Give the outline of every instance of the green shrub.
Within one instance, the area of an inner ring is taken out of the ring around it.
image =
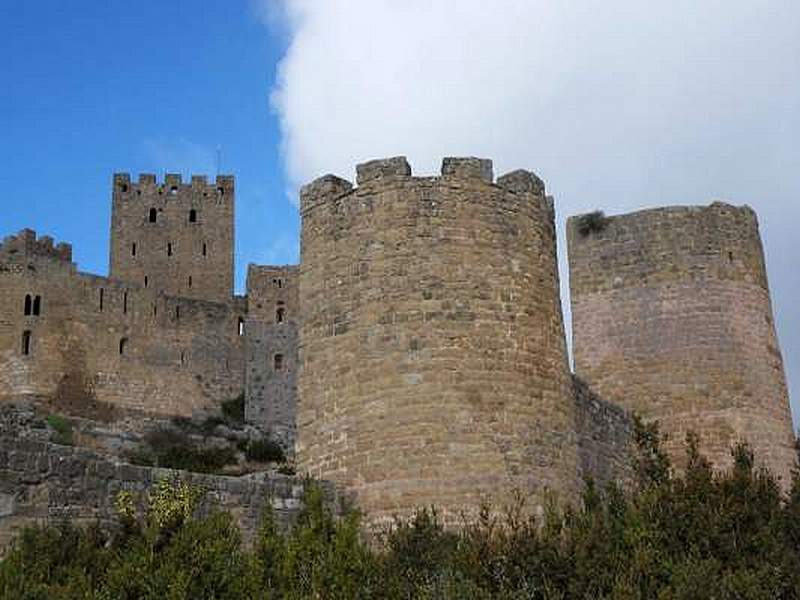
[[[278,467],[277,472],[280,474],[288,476],[292,476],[296,475],[296,468],[292,465],[287,463],[283,463]]]
[[[237,457],[235,449],[229,446],[204,448],[194,443],[181,433],[171,430],[157,430],[146,434],[145,439],[145,447],[139,450],[128,454],[128,459],[134,464],[184,470],[203,473],[219,473],[228,465],[237,464]]]
[[[46,421],[48,425],[52,430],[51,441],[57,444],[66,445],[72,445],[73,441],[73,431],[71,423],[64,417],[60,415],[54,414],[46,417]]]
[[[243,392],[236,398],[222,403],[221,408],[223,416],[227,419],[236,424],[243,424],[245,420],[245,400]]]
[[[268,438],[263,438],[256,440],[251,440],[246,444],[245,454],[248,461],[265,463],[272,462],[285,462],[285,454],[280,444]]]
[[[577,227],[581,236],[585,237],[593,233],[600,233],[607,227],[609,220],[602,211],[595,211],[578,217]]]
[[[200,430],[207,435],[213,433],[213,432],[217,426],[226,424],[226,420],[218,416],[212,416],[205,418],[200,427]]]
[[[280,527],[275,513],[267,506],[251,551],[242,546],[241,535],[230,515],[217,512],[197,519],[197,491],[179,482],[161,481],[151,493],[145,516],[137,517],[134,498],[121,494],[116,501],[124,527],[111,535],[95,527],[82,530],[66,524],[26,529],[18,536],[0,568],[0,597],[27,599],[141,599],[194,598],[291,600],[318,599],[542,600],[579,598],[684,600],[705,598],[790,600],[800,597],[800,471],[796,472],[789,493],[784,497],[771,473],[758,469],[752,452],[745,444],[733,448],[733,468],[718,474],[700,454],[696,436],[687,436],[687,468],[676,475],[660,446],[662,437],[656,426],[637,424],[636,476],[628,490],[613,485],[601,490],[589,482],[579,507],[548,505],[540,518],[528,517],[523,498],[502,517],[487,508],[459,531],[445,530],[434,509],[422,509],[409,521],[399,521],[384,537],[369,544],[362,538],[359,513],[346,507],[337,513],[317,486],[307,485],[303,509],[289,529]]]

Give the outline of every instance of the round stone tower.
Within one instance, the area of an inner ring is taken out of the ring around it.
[[[314,476],[337,481],[353,492],[372,523],[409,514],[416,508],[435,505],[449,523],[456,523],[461,512],[473,513],[485,500],[500,508],[517,489],[538,499],[546,488],[571,497],[578,487],[574,412],[559,293],[553,203],[534,174],[519,170],[493,181],[491,161],[471,158],[444,159],[441,177],[414,177],[403,157],[369,162],[357,167],[358,188],[330,174],[315,181],[301,191],[302,229],[300,287],[301,326],[297,450],[300,467]]]
[[[685,434],[692,430],[700,436],[701,449],[720,469],[731,465],[730,448],[739,440],[748,440],[761,464],[768,466],[787,483],[794,460],[792,423],[781,354],[776,337],[762,246],[756,216],[750,208],[715,203],[708,207],[676,207],[644,211],[608,219],[588,216],[570,218],[568,228],[575,372],[603,397],[659,422],[670,437],[668,446],[679,466],[685,457]]]

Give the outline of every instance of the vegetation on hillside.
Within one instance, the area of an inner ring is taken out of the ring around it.
[[[634,461],[635,480],[628,491],[615,486],[600,490],[589,483],[579,508],[551,506],[538,521],[519,506],[498,519],[488,510],[458,533],[444,531],[434,511],[423,508],[410,523],[399,524],[377,544],[367,544],[360,534],[359,514],[349,509],[336,518],[317,489],[309,488],[304,509],[291,531],[282,531],[268,509],[252,549],[245,549],[231,515],[219,512],[201,519],[195,516],[196,493],[185,485],[163,481],[154,489],[146,515],[137,518],[131,499],[122,494],[117,500],[120,524],[112,533],[96,527],[81,530],[69,524],[24,530],[0,568],[0,589],[3,598],[36,599],[251,599],[369,599],[627,599],[790,599],[800,597],[800,475],[796,474],[789,493],[783,496],[772,474],[754,467],[754,456],[745,444],[733,449],[734,465],[730,471],[715,475],[690,435],[687,441],[688,469],[681,475],[674,474],[662,449],[657,427],[637,426],[638,449]]]
[[[609,220],[603,211],[595,211],[578,217],[577,225],[578,231],[582,237],[586,237],[593,233],[601,233],[608,225]]]

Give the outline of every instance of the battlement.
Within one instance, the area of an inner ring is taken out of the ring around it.
[[[356,184],[332,174],[327,174],[302,187],[300,193],[301,214],[326,201],[336,200],[355,191],[361,187],[376,188],[411,179],[421,182],[442,181],[453,182],[459,180],[474,182],[478,181],[517,194],[530,194],[536,196],[545,197],[545,185],[539,177],[530,171],[516,170],[499,177],[495,183],[492,160],[473,157],[447,157],[443,159],[439,176],[415,176],[405,156],[369,160],[356,166]],[[548,201],[552,210],[552,200]]]
[[[33,230],[25,228],[17,234],[5,237],[0,245],[0,256],[11,259],[18,257],[44,257],[67,263],[72,263],[72,244],[62,243],[54,244],[54,239],[50,236],[42,236],[37,239],[37,233]]]
[[[158,181],[156,175],[144,173],[138,175],[138,182],[133,182],[129,173],[115,173],[113,177],[113,193],[114,199],[129,200],[145,196],[164,196],[166,200],[173,196],[178,199],[203,197],[224,200],[232,196],[234,190],[235,182],[233,175],[217,175],[214,181],[210,183],[206,175],[192,175],[189,182],[184,182],[181,174],[167,173],[162,181]]]

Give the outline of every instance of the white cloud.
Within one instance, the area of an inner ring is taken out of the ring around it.
[[[794,230],[800,218],[800,9],[796,0],[677,0],[663,3],[621,0],[599,3],[587,0],[459,0],[270,0],[271,14],[282,15],[291,38],[271,100],[281,122],[286,170],[294,188],[328,171],[352,178],[355,163],[371,158],[406,154],[417,173],[436,173],[443,155],[476,155],[494,158],[496,173],[529,167],[544,178],[562,216],[600,207],[612,213],[653,205],[706,203],[715,197],[752,205],[761,216],[779,325],[797,413],[800,417],[800,339],[791,333],[800,331],[800,273],[795,264]]]

